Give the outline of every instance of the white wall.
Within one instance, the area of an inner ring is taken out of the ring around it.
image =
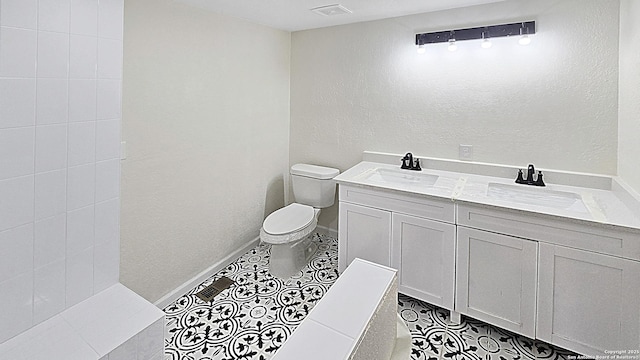
[[[427,156],[458,159],[458,144],[473,144],[473,160],[522,166],[533,162],[537,167],[608,174],[615,174],[617,145],[618,35],[619,10],[618,1],[584,0],[523,1],[516,0],[467,8],[292,33],[291,96],[291,132],[290,151],[291,163],[310,162],[345,169],[360,161],[363,149],[397,153],[412,152]],[[495,38],[491,49],[481,49],[478,42],[460,42],[458,52],[448,52],[445,44],[427,46],[427,54],[417,54],[413,39],[416,33],[512,22],[536,19],[538,30],[530,46],[519,46],[514,38]],[[335,227],[335,209],[323,212],[320,223]]]
[[[122,48],[123,0],[1,0],[0,5],[0,256],[0,343],[117,282],[119,261],[119,139]]]
[[[639,159],[640,149],[640,28],[640,3],[636,0],[622,0],[620,12],[620,53],[619,66],[620,78],[619,89],[618,168],[619,176],[640,194],[640,163]]]
[[[151,301],[155,301],[257,236],[264,216],[283,205],[285,176],[288,172],[290,37],[289,33],[177,4],[168,0],[127,1],[125,11],[123,138],[127,143],[128,158],[122,163],[122,251],[121,282]]]

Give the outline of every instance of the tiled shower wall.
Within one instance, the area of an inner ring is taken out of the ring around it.
[[[0,343],[15,335],[118,282],[119,268],[119,161],[121,102],[123,0],[0,0],[0,305]]]

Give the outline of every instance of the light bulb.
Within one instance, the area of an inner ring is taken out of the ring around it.
[[[518,41],[519,44],[522,45],[529,45],[531,42],[531,40],[527,34],[523,34]]]
[[[481,47],[485,49],[491,48],[492,47],[492,43],[488,38],[484,38],[481,43]]]
[[[417,52],[419,54],[424,54],[426,51],[426,49],[423,44],[419,44],[421,45],[418,45]]]
[[[456,39],[450,39],[448,43],[448,50],[452,52],[457,50],[457,46],[455,40]]]

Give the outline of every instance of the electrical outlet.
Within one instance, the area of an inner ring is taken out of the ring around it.
[[[459,147],[459,159],[462,160],[472,160],[473,156],[473,146],[471,145],[466,145],[460,144]]]

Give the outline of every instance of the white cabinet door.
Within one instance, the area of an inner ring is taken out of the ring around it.
[[[452,310],[454,302],[455,266],[455,225],[402,214],[392,213],[392,259],[391,266],[399,270],[399,280],[398,291],[418,299]]]
[[[458,226],[457,232],[456,311],[526,336],[535,339],[537,263],[537,242],[492,233]]]
[[[391,212],[352,204],[343,202],[339,202],[339,226],[338,241],[339,272],[344,271],[354,258],[359,258],[390,267]]]
[[[548,244],[540,244],[540,251],[538,313],[538,339],[587,355],[605,355],[607,351],[640,349],[640,262]],[[638,356],[627,352],[622,354]]]

